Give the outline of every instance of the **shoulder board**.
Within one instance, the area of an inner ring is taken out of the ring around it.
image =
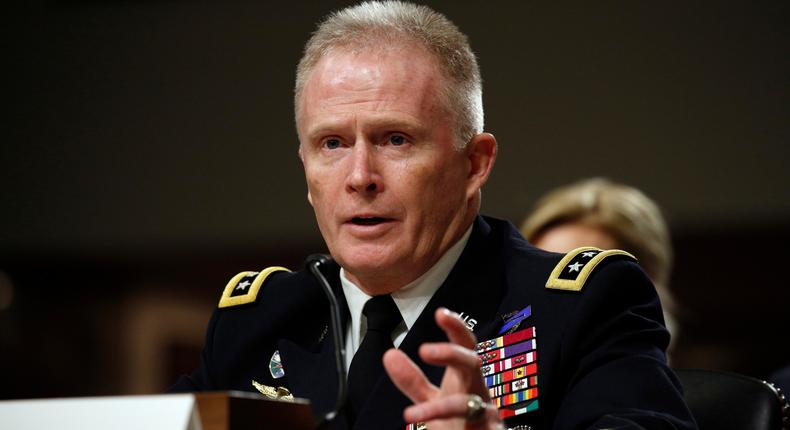
[[[218,306],[220,308],[225,308],[254,302],[262,286],[266,280],[273,272],[284,271],[291,272],[286,267],[273,266],[265,269],[259,272],[248,271],[242,272],[234,276],[228,283],[224,290]]]
[[[568,252],[565,256],[555,267],[546,283],[546,288],[570,291],[581,291],[587,279],[599,263],[609,256],[622,255],[630,258],[636,261],[636,258],[631,254],[625,251],[619,250],[603,250],[593,247],[581,247]]]

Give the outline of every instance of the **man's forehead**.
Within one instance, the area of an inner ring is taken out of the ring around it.
[[[438,63],[433,55],[419,45],[415,44],[405,45],[400,43],[390,47],[383,47],[377,46],[365,48],[344,47],[332,49],[320,58],[309,77],[307,84],[319,82],[323,84],[338,85],[349,83],[374,83],[379,80],[390,80],[395,78],[423,73],[427,76],[439,75]]]
[[[307,81],[301,96],[300,118],[309,112],[330,107],[340,112],[346,104],[350,109],[353,104],[385,105],[411,100],[416,104],[421,104],[428,111],[433,110],[436,99],[437,82],[440,78],[434,58],[423,49],[416,47],[401,47],[396,49],[381,49],[364,51],[349,49],[337,49],[328,53],[317,63]]]
[[[354,88],[360,90],[373,87],[378,83],[387,78],[391,78],[391,72],[384,67],[381,62],[371,55],[364,55],[357,53],[338,53],[325,55],[317,65],[308,81],[307,87],[324,95],[327,90],[338,89],[349,89]]]

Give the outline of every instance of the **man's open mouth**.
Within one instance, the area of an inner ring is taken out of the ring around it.
[[[387,221],[387,219],[380,217],[355,217],[350,221],[356,225],[376,225]]]

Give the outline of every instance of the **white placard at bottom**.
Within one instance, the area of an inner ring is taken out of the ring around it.
[[[194,396],[190,394],[172,394],[168,395],[154,395],[68,398],[0,401],[0,428],[12,430],[100,430],[112,429],[117,430],[202,430]]]

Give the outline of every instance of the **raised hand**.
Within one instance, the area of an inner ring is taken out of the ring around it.
[[[449,342],[422,344],[419,351],[420,356],[426,363],[447,367],[439,387],[433,385],[411,359],[404,353],[396,349],[392,349],[386,352],[383,358],[385,369],[394,383],[414,404],[404,410],[404,419],[408,422],[427,422],[429,430],[460,429],[488,430],[504,428],[497,411],[491,401],[480,372],[481,361],[474,349],[476,342],[474,334],[469,331],[458,315],[444,308],[439,308],[435,314],[436,322],[448,336]]]

